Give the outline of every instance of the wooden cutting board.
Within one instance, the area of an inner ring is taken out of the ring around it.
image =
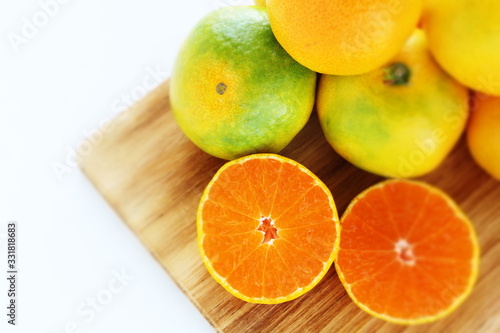
[[[472,294],[460,308],[451,315],[435,323],[411,327],[395,325],[374,318],[360,310],[349,298],[339,280],[333,267],[322,281],[311,291],[298,299],[278,305],[261,305],[245,303],[229,294],[213,280],[205,268],[198,252],[196,240],[196,209],[203,190],[217,170],[226,162],[207,155],[192,144],[182,133],[175,122],[169,104],[168,82],[165,82],[143,100],[116,118],[102,140],[80,163],[83,171],[104,197],[218,332],[351,332],[355,331],[414,332],[500,332],[500,184],[478,168],[472,160],[462,139],[440,168],[422,179],[446,191],[456,200],[473,222],[478,232],[482,252],[479,280]],[[382,179],[354,167],[337,155],[324,139],[316,116],[314,113],[307,125],[282,153],[306,166],[323,180],[333,193],[340,215],[358,193]]]

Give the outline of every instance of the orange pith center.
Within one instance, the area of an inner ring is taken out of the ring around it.
[[[396,253],[397,260],[406,265],[412,266],[415,265],[415,257],[413,253],[413,246],[409,244],[406,240],[402,239],[400,239],[396,244],[395,242],[395,247],[394,249]]]
[[[278,233],[278,229],[274,226],[274,222],[271,218],[267,217],[262,217],[260,220],[260,224],[257,230],[263,232],[263,239],[262,244],[263,244],[267,243],[272,244],[274,240],[275,239],[279,238]]]

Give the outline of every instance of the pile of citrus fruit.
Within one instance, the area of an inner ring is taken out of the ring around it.
[[[197,215],[198,241],[201,256],[212,277],[233,295],[247,302],[273,304],[292,300],[311,290],[334,264],[340,279],[351,299],[362,309],[376,317],[400,324],[418,324],[437,320],[457,308],[470,293],[477,277],[479,261],[479,245],[473,225],[449,196],[431,185],[407,179],[429,173],[440,165],[466,130],[471,155],[483,169],[500,180],[500,2],[457,0],[371,0],[363,1],[329,0],[292,1],[286,0],[260,0],[253,6],[224,7],[205,16],[190,33],[179,52],[170,83],[171,106],[177,123],[190,140],[207,153],[229,161],[217,172],[203,193]],[[317,113],[325,138],[339,155],[363,170],[390,178],[367,189],[356,197],[339,219],[333,197],[326,185],[307,168],[278,154],[306,124],[314,109]],[[456,282],[451,297],[441,297],[451,278]]]

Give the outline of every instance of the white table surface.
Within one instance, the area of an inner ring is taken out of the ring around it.
[[[205,14],[221,6],[251,4],[252,0],[105,0],[20,0],[14,1],[0,0],[0,309],[0,332],[54,333],[71,332],[213,332],[212,328],[82,174],[72,160],[72,152],[79,142],[159,83],[170,75],[174,59],[181,43],[196,22]],[[7,302],[6,261],[6,227],[9,220],[18,223],[18,269],[17,326],[8,325],[5,306]]]

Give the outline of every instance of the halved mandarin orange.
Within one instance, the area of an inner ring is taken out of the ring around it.
[[[200,253],[208,270],[215,280],[233,295],[248,302],[269,304],[285,302],[299,297],[314,287],[323,277],[331,266],[336,255],[339,241],[340,226],[334,201],[328,188],[309,170],[293,160],[274,154],[255,154],[229,162],[220,169],[209,183],[201,199],[197,216],[198,242]]]
[[[401,180],[390,180],[378,184],[364,191],[353,200],[341,218],[342,233],[336,267],[340,279],[353,301],[363,310],[381,319],[401,324],[416,324],[430,322],[445,316],[458,307],[470,293],[477,277],[479,260],[479,249],[477,237],[472,224],[455,203],[444,193],[436,188],[421,182]]]

